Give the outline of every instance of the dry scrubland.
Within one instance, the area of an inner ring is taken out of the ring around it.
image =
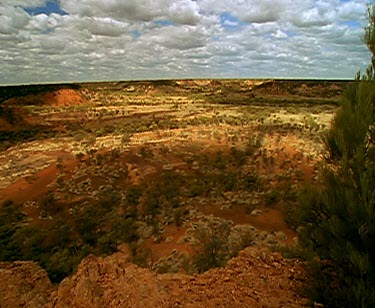
[[[177,273],[158,284],[149,272],[131,266],[128,270],[148,281],[150,288],[168,287],[176,292],[177,296],[149,289],[152,295],[143,305],[150,307],[155,304],[174,305],[184,301],[179,292],[188,288],[202,288],[194,291],[206,295],[185,302],[186,307],[214,305],[215,294],[209,293],[211,283],[232,283],[233,290],[243,287],[241,295],[232,292],[233,302],[228,294],[222,304],[301,307],[303,300],[294,293],[303,275],[297,264],[269,251],[283,250],[297,241],[293,214],[299,189],[306,183],[316,181],[320,160],[324,154],[320,134],[329,127],[345,82],[325,81],[221,80],[184,80],[180,81],[129,82],[17,87],[0,88],[0,136],[1,140],[0,163],[0,199],[3,217],[8,217],[7,233],[12,235],[1,242],[9,251],[3,260],[34,260],[46,269],[54,284],[75,271],[81,259],[91,253],[98,255],[111,254],[120,248],[120,257],[158,273]],[[57,292],[44,290],[38,299],[45,304],[54,298],[58,306],[71,305],[69,294],[81,294],[69,279]],[[103,301],[96,305],[124,305],[133,303],[122,294],[120,302],[110,302],[111,295],[96,275],[90,293],[94,299],[102,291]],[[230,263],[228,268],[197,275],[212,267],[221,266],[247,246],[251,246]],[[112,256],[102,260],[84,259],[76,278],[83,275],[84,262],[110,262]],[[20,299],[9,291],[8,286],[2,286],[10,304]],[[12,272],[12,264],[2,263],[3,274]],[[246,281],[260,278],[258,291]],[[271,280],[280,270],[288,276]],[[236,271],[243,272],[248,279],[236,277]],[[253,263],[259,264],[253,268],[243,265]],[[12,249],[21,251],[13,256]]]

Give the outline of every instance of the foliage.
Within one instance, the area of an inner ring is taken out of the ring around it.
[[[211,268],[219,267],[224,266],[230,255],[229,250],[229,238],[231,227],[229,223],[225,221],[217,220],[212,220],[203,225],[200,225],[195,232],[195,236],[202,245],[202,249],[201,253],[196,256],[195,264],[199,272],[204,272]]]
[[[225,153],[219,150],[210,155],[204,154],[196,157],[187,163],[192,164],[192,169],[195,169],[191,178],[187,179],[188,183],[188,190],[186,193],[186,197],[209,196],[221,196],[224,192],[233,191],[249,190],[253,191],[258,190],[261,186],[261,182],[258,175],[243,167],[253,156],[255,152],[261,145],[261,136],[252,136],[251,140],[245,145],[244,149],[237,147],[232,147],[229,152]]]
[[[140,148],[140,154],[143,159],[150,159],[154,157],[153,151],[148,147],[150,146],[145,145]]]
[[[0,213],[0,259],[5,261],[10,260],[15,260],[19,259],[20,254],[15,244],[12,239],[17,230],[17,224],[23,220],[24,216],[20,211],[20,206],[15,205],[12,201],[8,200],[3,203]]]
[[[320,175],[321,183],[320,187],[306,188],[299,218],[301,226],[300,239],[302,245],[306,250],[314,253],[318,258],[311,263],[310,270],[313,286],[311,295],[314,300],[322,302],[329,307],[375,307],[375,267],[375,149],[374,145],[375,135],[375,77],[373,66],[369,66],[365,75],[358,74],[354,83],[344,94],[342,105],[334,120],[332,127],[324,139],[327,151],[326,163]],[[373,54],[375,23],[374,6],[369,8],[370,27],[366,30],[365,41]]]
[[[17,128],[16,130],[8,131],[0,131],[0,142],[3,143],[8,142],[10,145],[18,142],[22,142],[31,141],[37,139],[44,139],[49,138],[55,136],[56,132],[55,130],[48,129],[44,129],[46,128],[42,126],[30,126],[26,128]]]
[[[279,192],[275,189],[270,189],[265,196],[265,202],[267,206],[271,207],[275,205],[278,201],[280,197],[279,194]]]
[[[183,209],[179,208],[173,210],[173,219],[176,226],[179,227],[182,225],[184,212]]]
[[[31,260],[37,261],[40,265],[46,269],[52,281],[56,282],[60,281],[74,270],[84,255],[83,250],[79,250],[72,246],[71,241],[72,234],[70,228],[62,221],[56,221],[55,224],[47,229],[39,229],[28,226],[24,224],[24,216],[20,211],[20,206],[10,201],[6,201],[2,206],[0,212],[0,261]]]
[[[39,207],[41,211],[41,216],[45,217],[46,216],[52,213],[55,213],[57,209],[57,206],[55,197],[52,191],[49,191],[43,196],[39,202]]]
[[[20,206],[10,201],[4,202],[0,209],[0,261],[33,260],[37,262],[47,271],[50,278],[53,282],[59,282],[76,269],[82,258],[91,253],[99,254],[109,254],[116,251],[118,241],[130,243],[138,240],[137,227],[133,218],[120,217],[117,212],[121,197],[116,193],[104,190],[99,197],[98,203],[86,204],[75,214],[73,223],[68,223],[59,218],[49,226],[36,228],[31,226],[26,222]],[[41,211],[53,212],[58,203],[51,192],[43,198],[39,204]]]
[[[4,107],[0,105],[0,117],[2,117],[10,124],[14,124],[16,119],[16,116],[14,112],[14,109],[10,108],[7,108],[5,105]]]
[[[365,29],[365,31],[364,40],[373,57],[372,60],[372,65],[373,69],[375,67],[375,63],[374,59],[375,55],[375,6],[373,5],[372,5],[368,7],[367,15],[369,24],[368,25]]]
[[[214,218],[203,223],[199,223],[194,233],[194,237],[197,239],[201,246],[201,249],[197,255],[193,258],[190,270],[194,269],[193,271],[203,272],[213,268],[225,266],[228,260],[238,255],[241,250],[254,244],[254,231],[250,228],[237,228],[232,226],[232,222],[218,218]]]

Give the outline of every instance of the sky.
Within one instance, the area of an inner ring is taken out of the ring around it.
[[[370,54],[362,40],[366,17],[366,6],[370,1],[359,0],[158,0],[0,0],[0,84],[17,84],[116,80],[201,78],[288,78],[353,79],[358,69],[364,69],[370,62]]]

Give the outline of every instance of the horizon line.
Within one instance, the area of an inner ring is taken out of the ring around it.
[[[356,80],[353,78],[333,78],[311,77],[302,78],[300,77],[256,77],[252,78],[242,77],[222,77],[224,78],[217,77],[207,78],[202,77],[198,78],[151,78],[145,79],[141,78],[137,79],[108,80],[98,80],[76,81],[66,81],[46,82],[24,83],[18,83],[0,84],[0,87],[26,86],[58,85],[76,84],[99,83],[108,83],[131,82],[147,82],[166,81],[203,80],[264,80],[287,81],[339,81],[346,82]]]

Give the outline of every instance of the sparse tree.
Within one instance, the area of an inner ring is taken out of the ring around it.
[[[55,213],[57,209],[57,202],[54,194],[52,191],[48,191],[48,193],[43,196],[39,202],[39,207],[41,211],[41,216],[46,216]]]
[[[199,272],[203,272],[211,268],[219,267],[225,265],[230,256],[229,249],[229,237],[231,229],[230,225],[227,221],[217,220],[213,220],[199,226],[195,232],[195,236],[201,244],[202,248],[201,253],[196,256],[196,260],[195,264]]]

